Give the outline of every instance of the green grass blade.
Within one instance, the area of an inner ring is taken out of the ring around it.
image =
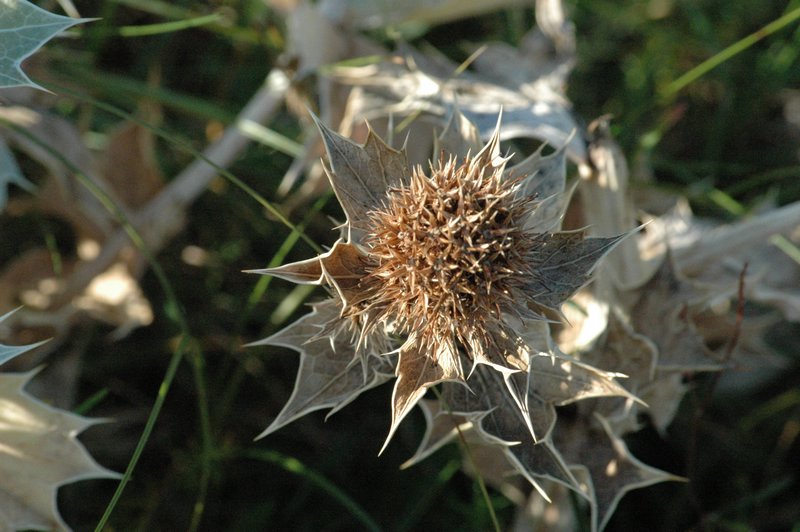
[[[298,241],[301,232],[310,221],[327,203],[333,196],[334,192],[330,191],[318,199],[306,213],[303,219],[287,237],[265,267],[270,268],[279,266]],[[216,402],[218,406],[215,410],[215,419],[224,419],[228,414],[246,373],[244,363],[238,363],[231,376],[226,379],[227,385],[223,394]],[[234,337],[239,338],[246,322],[250,317],[258,302],[262,300],[274,276],[262,275],[259,279],[252,291],[242,312],[237,327],[237,333]]]
[[[693,68],[666,86],[659,94],[660,99],[665,102],[673,99],[681,90],[724,62],[752,46],[759,41],[785,27],[800,18],[800,6],[744,38],[729,46],[712,57]]]
[[[96,528],[98,532],[104,528],[135,468],[154,427],[164,403],[178,367],[183,358],[192,336],[186,318],[169,278],[123,210],[102,188],[61,154],[28,130],[6,120],[0,119],[0,123],[24,136],[55,158],[69,170],[76,178],[120,223],[134,244],[141,253],[156,276],[172,311],[167,313],[177,324],[181,332],[181,342],[172,356],[144,429],[131,458],[112,498]],[[207,489],[207,482],[210,477],[211,451],[212,444],[207,399],[204,380],[195,380],[198,388],[198,406],[201,422],[201,435],[204,451],[204,459],[201,465],[203,473],[199,490],[202,497]],[[192,361],[197,365],[197,359],[203,359],[196,351]]]
[[[237,126],[244,136],[268,146],[293,157],[299,157],[303,154],[304,150],[302,145],[258,123],[248,120],[237,121]]]
[[[800,265],[800,248],[784,236],[782,235],[775,235],[770,238],[770,242],[781,250],[789,257]]]
[[[115,33],[125,37],[138,37],[155,35],[175,32],[219,22],[222,18],[221,14],[215,13],[214,14],[170,22],[133,26],[125,26],[117,28]]]
[[[102,388],[73,409],[73,413],[80,415],[87,415],[109,395],[109,388]]]
[[[121,5],[167,19],[176,21],[202,17],[196,10],[188,9],[173,3],[156,0],[113,0],[109,4]],[[223,16],[219,21],[213,21],[205,26],[206,29],[242,44],[258,45],[266,42],[263,33],[253,28],[228,25]]]
[[[157,395],[141,436],[133,452],[126,469],[104,513],[95,528],[95,532],[101,532],[105,529],[109,519],[120,499],[124,489],[128,484],[155,425],[179,366],[187,350],[188,338],[184,336],[171,358],[167,370],[159,388]]]
[[[231,123],[235,118],[234,112],[203,99],[162,87],[153,86],[137,79],[85,67],[70,61],[66,57],[58,65],[59,69],[63,69],[64,74],[73,81],[92,87],[94,94],[100,94],[108,100],[128,103],[142,99],[152,100],[166,107],[203,120],[215,120],[225,123]]]
[[[365,529],[374,532],[378,532],[382,529],[377,523],[360,505],[341,489],[322,475],[311,469],[295,458],[284,455],[274,451],[257,449],[243,450],[239,455],[245,458],[249,458],[275,464],[289,472],[297,475],[319,488],[333,498],[343,506],[363,525]]]

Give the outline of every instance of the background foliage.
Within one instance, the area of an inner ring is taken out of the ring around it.
[[[353,530],[374,522],[383,530],[487,530],[492,524],[477,484],[460,470],[461,454],[453,445],[407,471],[397,468],[416,448],[424,424],[418,413],[402,426],[386,453],[377,457],[388,426],[389,386],[367,392],[346,410],[323,422],[324,414],[309,415],[264,440],[252,442],[284,404],[293,384],[297,356],[274,348],[242,348],[307,311],[301,304],[308,295],[279,280],[265,286],[242,270],[265,267],[290,233],[251,197],[220,176],[190,208],[185,229],[156,257],[172,287],[193,338],[136,470],[108,524],[112,530]],[[692,0],[573,0],[565,3],[577,28],[579,60],[567,91],[579,115],[588,121],[611,112],[615,131],[640,181],[654,177],[656,186],[686,194],[699,214],[732,221],[771,200],[782,204],[800,199],[800,67],[800,31],[795,24],[756,44],[672,96],[668,85],[694,66],[790,10],[800,2]],[[101,17],[76,31],[81,37],[50,44],[26,68],[33,79],[59,94],[53,109],[80,127],[88,139],[106,136],[118,119],[88,100],[88,96],[156,124],[168,134],[154,145],[157,164],[168,180],[193,159],[178,143],[201,149],[237,114],[273,66],[285,60],[285,26],[280,14],[260,0],[184,2],[118,0],[74,3],[82,17]],[[664,483],[627,495],[608,529],[800,530],[800,450],[797,437],[800,424],[800,329],[796,324],[774,332],[774,342],[792,362],[790,369],[745,391],[714,389],[712,378],[697,379],[681,413],[664,438],[647,429],[630,439],[633,452],[648,464],[692,479],[691,484]],[[80,438],[103,466],[124,471],[178,344],[180,334],[168,296],[151,268],[140,282],[155,311],[154,323],[112,343],[110,327],[84,320],[49,359],[75,355],[79,374],[73,402],[83,415],[114,418],[114,423],[93,427]],[[468,56],[467,45],[499,40],[513,44],[532,23],[532,8],[509,8],[492,14],[432,27],[421,25],[398,28],[417,45],[428,44],[459,60]],[[282,205],[276,190],[293,157],[255,142],[229,170],[266,200]],[[3,261],[45,241],[65,246],[74,235],[46,215],[0,216]],[[62,487],[58,498],[65,518],[76,530],[93,529],[115,489],[111,480],[93,480]],[[313,241],[323,246],[334,240],[327,216],[342,217],[332,201],[315,214],[291,213]],[[211,24],[139,37],[126,28],[187,20],[216,13]],[[302,140],[298,119],[284,109],[268,125],[290,139]],[[503,524],[513,520],[514,505],[493,491],[491,500]],[[288,253],[291,259],[307,258],[314,252],[302,240]],[[23,172],[36,182],[35,164],[22,158]],[[202,261],[191,260],[191,251],[200,249]],[[389,42],[392,32],[372,35]],[[359,520],[357,505],[371,517]]]

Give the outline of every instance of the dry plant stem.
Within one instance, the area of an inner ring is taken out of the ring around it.
[[[203,159],[197,159],[186,168],[157,196],[132,217],[133,224],[153,253],[161,249],[180,229],[184,211],[207,187],[213,178],[218,175],[218,170]],[[283,101],[288,85],[288,80],[282,71],[274,69],[238,116],[236,122],[228,127],[220,139],[206,148],[203,153],[205,158],[223,168],[229,166],[251,141],[240,131],[240,125],[248,122],[265,123],[274,115]],[[84,289],[98,275],[105,271],[114,261],[130,240],[125,228],[120,228],[107,240],[100,253],[95,259],[84,264],[74,272],[59,299],[63,302],[69,301]]]
[[[730,255],[767,240],[772,235],[792,230],[800,226],[800,201],[775,210],[748,222],[743,226],[735,224],[712,231],[702,237],[689,248],[674,249],[675,264],[684,275],[695,275],[723,256]]]

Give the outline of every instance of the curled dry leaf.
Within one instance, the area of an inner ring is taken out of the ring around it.
[[[344,66],[336,67],[333,72],[336,80],[346,84],[361,87],[363,91],[353,93],[348,104],[356,120],[375,119],[392,115],[403,117],[422,115],[438,118],[443,127],[452,108],[456,105],[464,115],[475,124],[482,138],[488,138],[493,132],[497,114],[502,110],[504,121],[502,139],[531,138],[542,140],[556,146],[567,146],[567,151],[576,162],[586,161],[586,149],[582,140],[572,135],[579,127],[566,100],[551,90],[548,85],[534,86],[526,94],[500,85],[478,73],[463,73],[456,75],[459,65],[432,63],[427,57],[407,47],[388,59],[371,65],[358,67]]]

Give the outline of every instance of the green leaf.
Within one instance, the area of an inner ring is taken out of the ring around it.
[[[13,183],[31,192],[35,186],[23,176],[19,167],[13,155],[5,143],[0,138],[0,212],[5,209],[8,197],[7,186]]]
[[[77,24],[89,21],[91,19],[75,19],[50,13],[24,0],[0,0],[0,88],[7,87],[27,86],[35,88],[42,88],[28,78],[21,68],[22,61],[33,54],[45,43],[54,36],[64,30]]]
[[[0,343],[0,366],[19,355],[31,350],[45,343],[47,341],[42,341],[34,344],[19,346],[8,346]],[[0,317],[0,323],[4,322],[7,318],[18,309],[15,309]]]

